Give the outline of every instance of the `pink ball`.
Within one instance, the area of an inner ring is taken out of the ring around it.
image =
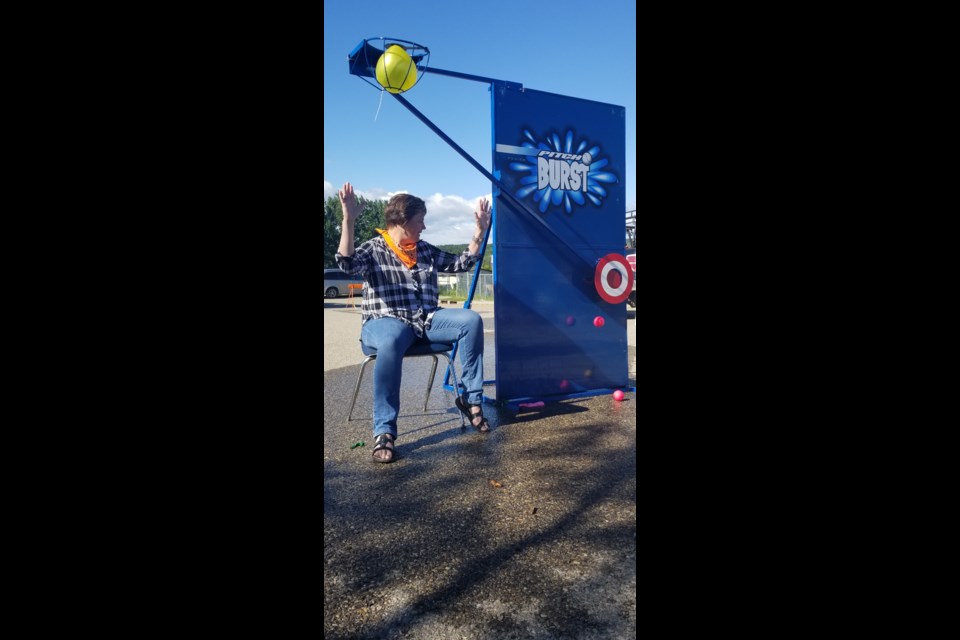
[[[600,316],[596,316],[598,317],[595,317],[593,323],[595,327],[600,327],[604,326],[605,322],[604,318]]]
[[[613,392],[613,396],[614,400],[618,401],[618,402],[623,400],[624,399],[624,395],[623,391],[618,389]]]

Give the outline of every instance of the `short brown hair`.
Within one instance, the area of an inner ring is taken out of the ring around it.
[[[426,213],[426,206],[423,200],[415,196],[408,194],[397,194],[392,197],[387,204],[384,211],[386,226],[397,225],[402,226],[411,220],[414,216]]]

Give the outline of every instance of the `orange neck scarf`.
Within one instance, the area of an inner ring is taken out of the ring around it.
[[[409,268],[413,268],[417,262],[417,258],[416,243],[413,243],[404,248],[399,247],[394,241],[387,231],[380,229],[375,229],[384,239],[388,247],[396,254],[403,264]]]

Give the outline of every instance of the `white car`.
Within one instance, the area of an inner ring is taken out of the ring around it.
[[[324,271],[323,289],[325,298],[335,298],[349,293],[348,285],[363,285],[363,279],[356,278],[345,273],[338,268],[326,268]]]

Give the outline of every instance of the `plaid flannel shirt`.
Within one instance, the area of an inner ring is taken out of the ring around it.
[[[406,267],[381,237],[378,236],[361,244],[349,258],[337,252],[336,261],[339,268],[350,275],[360,275],[364,280],[362,303],[362,325],[373,318],[392,317],[400,320],[412,328],[418,337],[422,337],[431,324],[433,316],[438,308],[438,272],[451,273],[468,271],[480,258],[470,254],[468,249],[458,256],[441,250],[422,240],[417,243],[417,264],[411,269]]]

